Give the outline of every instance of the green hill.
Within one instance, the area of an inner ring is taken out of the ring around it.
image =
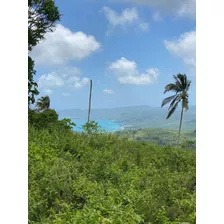
[[[131,140],[143,142],[150,142],[155,144],[175,146],[177,144],[178,132],[177,130],[167,129],[151,128],[153,129],[147,129],[127,130],[120,131],[114,132],[117,136]],[[181,136],[180,141],[181,142],[183,147],[189,148],[192,149],[196,149],[196,131],[194,130],[186,130],[181,132]]]
[[[84,224],[88,223],[95,224],[107,224],[111,223],[122,224],[159,224],[195,223],[196,177],[196,163],[194,150],[181,150],[168,146],[161,146],[121,139],[112,134],[101,134],[94,133],[90,134],[76,133],[62,127],[62,121],[59,126],[52,124],[45,128],[40,128],[40,125],[46,125],[46,121],[42,124],[38,123],[37,129],[29,125],[29,195],[29,224],[58,224],[65,223]],[[31,116],[30,120],[35,119]]]

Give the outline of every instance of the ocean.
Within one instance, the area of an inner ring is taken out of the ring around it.
[[[95,120],[101,128],[102,129],[107,132],[113,132],[117,131],[122,130],[124,129],[121,123],[110,120]],[[75,131],[82,132],[82,125],[83,125],[87,122],[86,120],[76,119],[78,120],[74,119],[70,119],[77,125],[72,129]]]

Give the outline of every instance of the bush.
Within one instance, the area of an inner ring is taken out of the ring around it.
[[[112,134],[93,134],[75,133],[67,129],[54,128],[51,132],[47,129],[38,130],[30,124],[29,129],[29,220],[29,224],[74,223],[80,224],[91,223],[142,224],[179,223],[184,222],[195,223],[195,165],[195,151],[189,150],[181,150],[171,147],[163,147],[139,142],[125,141]]]
[[[82,128],[84,132],[84,133],[89,134],[96,134],[101,133],[104,131],[100,128],[102,127],[98,125],[98,122],[94,121],[88,121],[90,122],[86,122],[83,126],[82,124]]]
[[[28,117],[29,123],[35,127],[35,128],[40,129],[47,128],[57,123],[58,119],[58,115],[55,110],[51,109],[48,109],[42,112],[40,112],[33,110],[29,109],[28,113]]]

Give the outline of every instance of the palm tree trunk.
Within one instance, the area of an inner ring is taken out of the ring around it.
[[[181,115],[179,128],[178,139],[178,143],[177,143],[179,146],[180,139],[180,135],[182,124],[183,113],[183,109],[184,109],[182,105]]]

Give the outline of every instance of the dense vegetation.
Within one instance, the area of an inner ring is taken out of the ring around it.
[[[116,135],[122,138],[127,138],[130,140],[145,142],[150,142],[154,144],[163,145],[176,146],[177,144],[178,132],[179,131],[170,129],[150,128],[152,129],[146,128],[148,129],[127,130],[124,130],[115,132]],[[196,149],[196,130],[185,130],[187,131],[183,131],[180,140],[180,147],[183,148],[192,149]]]
[[[112,134],[98,133],[97,123],[92,122],[84,127],[84,133],[76,133],[71,131],[72,123],[68,120],[58,121],[56,112],[50,108],[42,112],[29,110],[29,223],[59,223],[97,223],[115,223],[140,224],[153,223],[157,224],[180,223],[195,223],[195,150],[181,150],[167,146],[163,147],[145,143],[121,139]]]

